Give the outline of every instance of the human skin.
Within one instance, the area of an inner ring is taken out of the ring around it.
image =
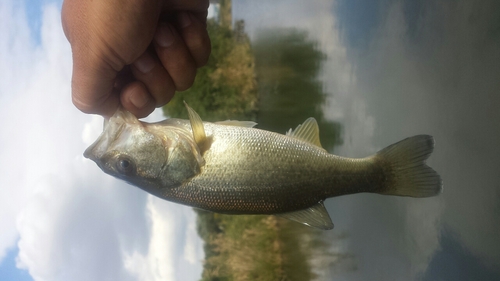
[[[73,57],[72,100],[75,106],[85,113],[99,114],[109,118],[120,105],[140,118],[149,115],[154,109],[167,103],[173,96],[175,92],[185,90],[193,84],[197,68],[206,64],[210,53],[210,41],[206,28],[206,19],[209,2],[205,0],[102,0],[98,1],[82,0],[65,0],[62,9],[62,23],[65,34],[71,44]]]

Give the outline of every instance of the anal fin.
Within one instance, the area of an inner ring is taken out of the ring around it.
[[[283,217],[303,224],[309,226],[325,230],[333,229],[334,226],[329,215],[322,202],[321,202],[313,206],[303,210],[285,213],[277,214],[277,216]]]

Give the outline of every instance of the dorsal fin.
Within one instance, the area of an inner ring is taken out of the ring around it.
[[[317,228],[326,230],[333,229],[334,226],[329,215],[322,202],[321,202],[311,207],[303,210],[288,213],[278,214],[277,215],[309,226]]]
[[[196,143],[202,152],[203,151],[204,151],[206,146],[207,146],[208,141],[204,128],[203,123],[199,115],[184,101],[184,103],[187,109],[193,134],[193,137]]]
[[[310,143],[315,145],[319,147],[322,147],[320,142],[319,133],[319,129],[316,120],[312,117],[311,117],[306,120],[305,120],[303,124],[298,125],[296,129],[292,131],[292,129],[291,129],[285,134],[288,136],[296,138]]]
[[[258,124],[252,121],[245,121],[231,120],[227,120],[225,121],[219,121],[214,123],[220,125],[234,126],[243,127],[252,128]]]

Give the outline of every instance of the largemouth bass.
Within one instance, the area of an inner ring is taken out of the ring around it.
[[[323,204],[324,200],[330,197],[363,192],[416,197],[427,197],[439,194],[442,189],[441,178],[434,170],[426,165],[425,161],[433,151],[434,141],[430,135],[420,135],[408,138],[390,146],[369,157],[357,159],[342,157],[330,154],[320,146],[318,126],[314,118],[310,118],[296,128],[285,135],[253,128],[254,122],[227,121],[211,123],[202,121],[196,112],[186,104],[189,115],[189,120],[171,118],[157,123],[146,123],[140,121],[132,114],[120,108],[109,120],[98,139],[85,151],[84,156],[91,159],[106,173],[123,180],[161,198],[178,203],[215,212],[230,214],[267,214],[278,215],[316,228],[331,229],[333,224]]]

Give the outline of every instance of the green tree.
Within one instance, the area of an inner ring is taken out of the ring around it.
[[[323,91],[323,85],[317,78],[321,70],[321,65],[326,57],[317,47],[317,42],[309,39],[307,32],[294,29],[268,29],[260,32],[253,46],[256,59],[256,68],[259,90],[259,110],[257,118],[258,127],[282,133],[300,124],[309,117],[316,117],[320,130],[320,136],[323,146],[331,151],[334,145],[341,143],[340,135],[341,127],[339,123],[328,121],[324,118],[321,107],[325,100],[326,95]]]
[[[176,94],[172,101],[163,107],[165,115],[181,118],[187,118],[187,113],[183,103],[184,99],[205,121],[218,121],[230,119],[249,120],[255,119],[255,115],[257,103],[257,90],[255,76],[255,65],[251,47],[247,36],[240,31],[235,32],[227,26],[220,25],[212,19],[208,21],[208,30],[212,44],[212,52],[207,65],[199,69],[193,86],[186,91]]]

